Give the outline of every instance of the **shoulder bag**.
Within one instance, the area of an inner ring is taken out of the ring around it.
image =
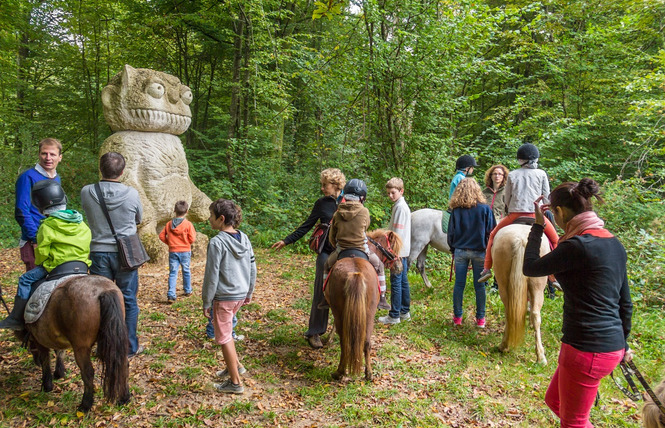
[[[327,223],[318,223],[311,235],[309,239],[309,246],[311,250],[320,255],[325,245],[328,235],[330,225]]]
[[[126,271],[136,270],[150,259],[137,233],[127,236],[117,236],[110,217],[99,183],[95,183],[95,188],[102,209],[108,222],[109,226],[117,244],[121,270]]]

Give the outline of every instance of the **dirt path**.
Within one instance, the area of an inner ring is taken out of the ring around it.
[[[0,359],[0,391],[1,425],[18,426],[62,425],[82,426],[295,426],[364,426],[414,420],[414,414],[422,415],[424,426],[507,426],[524,419],[523,413],[507,405],[505,422],[479,421],[467,404],[451,402],[441,397],[441,386],[449,380],[450,373],[442,368],[454,358],[442,354],[438,346],[424,344],[415,347],[406,337],[380,325],[375,328],[374,343],[375,381],[368,385],[361,377],[332,384],[330,374],[337,366],[339,345],[336,339],[324,350],[312,350],[303,337],[308,319],[315,261],[312,256],[257,250],[259,272],[254,303],[242,309],[238,331],[247,338],[237,344],[240,357],[249,372],[244,378],[246,392],[242,397],[217,394],[211,387],[215,371],[223,367],[221,349],[205,337],[205,321],[201,312],[200,286],[206,262],[199,260],[192,263],[193,296],[184,298],[179,281],[178,300],[173,306],[166,303],[168,266],[149,265],[140,269],[140,307],[139,338],[148,351],[130,361],[133,402],[122,408],[107,405],[98,389],[94,408],[87,417],[76,416],[75,410],[82,393],[82,386],[72,354],[68,353],[68,378],[57,382],[53,394],[39,393],[40,375],[26,351],[21,350],[8,332],[0,332],[0,345],[4,351]],[[22,268],[17,250],[2,250],[0,274],[5,297],[15,293],[15,281]],[[493,398],[499,393],[488,388],[474,387],[474,383],[482,384],[484,373],[470,372],[461,387],[473,386],[473,393]],[[376,355],[383,352],[392,355],[392,359]]]

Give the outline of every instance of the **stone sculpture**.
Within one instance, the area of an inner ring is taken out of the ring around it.
[[[191,122],[191,111],[189,106],[193,99],[191,89],[182,84],[177,77],[149,69],[137,69],[125,64],[124,69],[110,80],[108,85],[102,89],[102,100],[105,119],[114,133],[104,141],[100,151],[100,155],[110,151],[121,153],[126,159],[125,172],[121,178],[122,182],[137,189],[144,209],[143,220],[139,228],[140,237],[153,261],[164,261],[169,249],[158,239],[159,232],[172,217],[175,203],[180,200],[186,200],[190,206],[188,217],[191,221],[199,222],[208,220],[211,200],[193,184],[189,176],[188,164],[182,144],[178,136],[186,131]],[[200,232],[193,248],[193,256],[204,254],[207,244],[207,237]]]

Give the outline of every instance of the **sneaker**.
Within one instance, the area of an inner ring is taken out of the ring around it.
[[[476,326],[479,328],[485,328],[485,318],[477,318],[476,321]]]
[[[410,312],[406,312],[408,313],[400,314],[399,318],[400,320],[401,321],[407,321],[411,320],[411,317]]]
[[[171,304],[175,303],[176,299],[175,297],[168,297],[167,299],[167,303],[170,304]]]
[[[233,384],[230,379],[228,379],[221,383],[214,383],[213,386],[217,391],[225,393],[234,394],[244,394],[244,387],[240,384]]]
[[[222,379],[229,377],[229,373],[227,368],[223,370],[221,370],[216,372],[216,377]],[[238,366],[238,373],[241,375],[245,374],[248,371],[242,366]]]
[[[462,317],[457,317],[453,316],[453,322],[455,326],[461,326],[462,324]]]
[[[478,282],[485,282],[491,278],[492,274],[491,270],[489,269],[484,269],[481,273],[479,279],[478,277]]]
[[[128,359],[131,359],[138,355],[143,353],[145,351],[145,347],[143,345],[139,345],[136,352],[132,354],[128,355]]]
[[[395,324],[399,324],[401,320],[401,318],[392,318],[391,316],[387,315],[378,318],[378,321],[383,324],[390,325]]]
[[[232,337],[234,341],[243,341],[245,337],[244,335],[238,335],[234,332],[232,332]]]
[[[184,297],[188,297],[192,295],[192,292],[185,292],[184,295]]]

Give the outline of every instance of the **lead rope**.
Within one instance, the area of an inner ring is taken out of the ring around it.
[[[621,362],[620,365],[621,370],[632,391],[632,393],[618,383],[612,374],[611,375],[614,382],[621,391],[628,397],[634,401],[640,401],[642,398],[638,391],[637,387],[632,379],[632,375],[635,375],[644,388],[646,392],[651,398],[660,411],[662,416],[665,417],[665,407],[650,387],[632,360],[627,362]]]

